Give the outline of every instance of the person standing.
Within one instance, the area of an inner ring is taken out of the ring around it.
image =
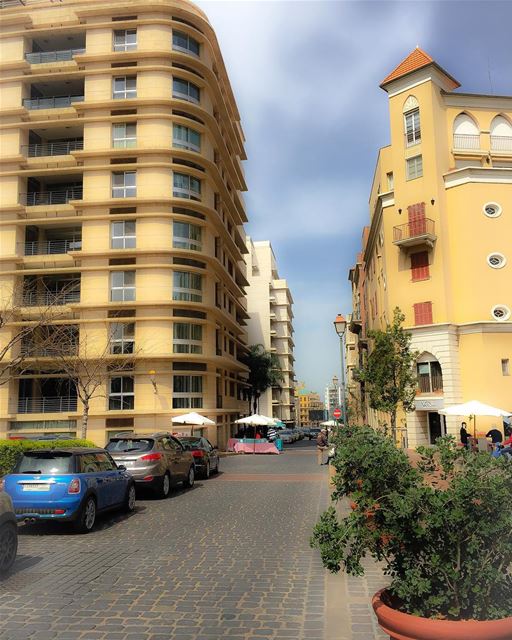
[[[467,448],[469,447],[469,435],[466,428],[467,426],[466,422],[462,422],[460,430],[460,440],[466,449]]]
[[[327,464],[323,462],[324,454],[327,448],[328,443],[326,430],[322,429],[317,437],[317,454],[318,464],[320,465]]]

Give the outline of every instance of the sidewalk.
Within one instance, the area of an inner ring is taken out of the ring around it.
[[[337,575],[326,571],[326,603],[325,640],[390,640],[388,636],[379,627],[372,609],[371,600],[374,593],[388,584],[388,579],[384,576],[380,567],[372,559],[366,559],[363,563],[366,574],[362,577],[350,577],[341,570]],[[338,504],[337,509],[340,516],[345,509],[345,505]],[[334,472],[334,468],[329,466],[329,482]]]

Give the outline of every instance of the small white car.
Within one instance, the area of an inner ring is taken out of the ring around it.
[[[4,574],[11,568],[15,561],[17,552],[18,542],[17,522],[10,496],[0,489],[0,575]]]

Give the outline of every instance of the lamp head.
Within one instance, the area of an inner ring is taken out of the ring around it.
[[[335,330],[339,337],[342,337],[345,332],[346,328],[347,322],[344,316],[340,314],[338,314],[333,324],[334,324]]]

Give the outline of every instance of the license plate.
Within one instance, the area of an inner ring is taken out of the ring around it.
[[[23,491],[36,491],[40,492],[45,491],[49,491],[50,489],[50,485],[48,484],[26,484],[28,485],[23,485]]]

